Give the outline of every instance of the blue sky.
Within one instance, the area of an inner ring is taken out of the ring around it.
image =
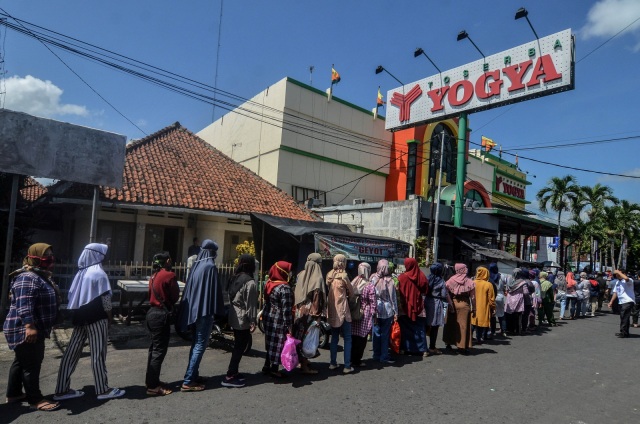
[[[92,2],[73,0],[0,0],[0,7],[12,16],[208,84],[214,84],[218,43],[219,51],[217,87],[247,99],[286,76],[310,83],[309,66],[314,65],[313,86],[322,90],[328,88],[332,63],[343,77],[333,94],[361,107],[372,109],[379,84],[384,92],[399,85],[386,74],[375,75],[374,69],[381,64],[406,84],[437,73],[425,57],[413,58],[414,49],[421,46],[443,71],[480,59],[480,55],[467,40],[456,42],[456,34],[464,28],[487,56],[535,39],[525,20],[513,20],[517,7],[526,6],[532,23],[540,38],[570,27],[576,36],[576,88],[572,91],[470,115],[471,141],[480,143],[481,134],[491,138],[505,149],[640,136],[637,100],[640,96],[640,19],[640,0],[575,0],[409,1],[355,0],[349,1],[225,0],[220,37],[220,0],[182,2],[162,0]],[[39,42],[14,31],[2,29],[5,78],[4,107],[126,135],[130,139],[139,139],[177,121],[196,133],[212,121],[213,107],[59,50],[53,50],[93,88],[88,87]],[[524,156],[572,167],[640,176],[640,165],[636,164],[637,137],[626,141],[598,143],[580,147],[521,151],[520,167],[532,176],[527,196],[530,201],[551,176],[574,174],[582,185],[592,185],[598,182],[612,186],[616,196],[640,203],[640,180],[599,175],[531,162]],[[636,20],[631,27],[602,46],[605,41]],[[99,93],[127,119],[110,107],[93,90]],[[215,109],[216,118],[226,111]]]

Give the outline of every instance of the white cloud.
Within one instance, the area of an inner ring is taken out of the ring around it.
[[[23,78],[16,76],[11,77],[5,80],[5,87],[6,91],[4,107],[11,110],[20,111],[42,117],[49,117],[69,115],[87,116],[89,113],[85,106],[61,103],[62,90],[50,81],[45,81],[29,75]]]
[[[606,183],[609,182],[637,182],[637,179],[625,177],[606,175],[598,178],[598,182]],[[635,169],[626,170],[619,172],[613,168],[610,172],[614,173],[618,173],[622,175],[626,175],[636,177],[640,177],[640,168],[633,168]]]
[[[640,1],[636,0],[600,0],[589,10],[587,18],[588,22],[581,30],[582,36],[586,39],[593,37],[610,37],[615,35],[640,16]],[[640,21],[638,21],[626,30],[636,36],[636,44],[633,48],[635,52],[640,51]]]

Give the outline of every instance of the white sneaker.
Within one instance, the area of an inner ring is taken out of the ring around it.
[[[343,370],[343,374],[348,374],[353,372],[353,368],[344,368]]]
[[[334,370],[338,368],[340,366],[331,364],[330,363],[329,368],[330,370]]]
[[[122,396],[125,394],[125,390],[124,390],[117,388],[113,388],[108,391],[104,393],[97,396],[98,401],[99,400],[104,400],[117,398]]]

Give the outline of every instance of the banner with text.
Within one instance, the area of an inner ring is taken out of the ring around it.
[[[315,244],[315,251],[321,255],[325,259],[331,259],[338,254],[342,254],[346,256],[347,260],[355,260],[365,262],[376,262],[381,259],[402,259],[408,257],[410,244],[399,242],[371,239],[356,237],[314,234]]]

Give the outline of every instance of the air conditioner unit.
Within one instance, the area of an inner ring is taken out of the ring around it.
[[[355,205],[359,204],[363,204],[365,203],[365,199],[363,198],[354,198],[353,200],[353,204]]]
[[[310,198],[307,203],[307,208],[312,209],[310,208],[315,208],[324,206],[321,200],[316,198]]]

